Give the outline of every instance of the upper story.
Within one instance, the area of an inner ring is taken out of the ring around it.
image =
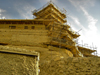
[[[36,18],[34,19],[54,19],[56,23],[57,22],[62,24],[68,21],[66,19],[65,21],[66,15],[66,10],[62,9],[64,10],[59,9],[54,3],[50,1],[51,2],[49,2],[41,8],[37,10],[35,10],[34,9],[33,14]]]

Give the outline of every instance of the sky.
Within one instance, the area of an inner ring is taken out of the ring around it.
[[[77,38],[77,39],[80,45],[81,44],[82,44],[86,46],[86,45],[90,47],[97,47],[97,52],[100,57],[100,38],[99,40],[100,36],[100,0],[52,0],[53,3],[58,6],[61,10],[65,9],[67,12],[65,13],[67,17],[66,20],[67,20],[67,24],[69,24],[74,31],[78,32],[81,36]],[[8,19],[33,19],[32,11],[36,9],[39,9],[40,8],[48,2],[51,0],[0,0],[0,19],[5,19],[3,18]]]

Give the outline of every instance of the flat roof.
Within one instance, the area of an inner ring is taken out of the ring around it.
[[[55,21],[52,19],[0,19],[0,21]]]

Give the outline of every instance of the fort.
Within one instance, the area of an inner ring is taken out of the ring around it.
[[[65,9],[64,11],[63,11],[57,7],[52,1],[49,2],[41,8],[32,12],[35,17],[35,19],[1,19],[0,22],[0,45],[7,45],[3,47],[9,47],[8,51],[9,50],[11,50],[10,48],[12,47],[17,48],[26,49],[30,51],[34,51],[39,53],[40,55],[40,62],[39,60],[40,68],[40,75],[75,75],[98,75],[100,74],[99,69],[100,63],[99,59],[100,59],[97,55],[93,55],[92,53],[96,52],[96,48],[92,47],[91,48],[87,48],[83,46],[78,45],[77,41],[76,39],[80,36],[82,36],[77,32],[73,31],[69,25],[67,24],[67,20],[64,19],[67,18]],[[0,48],[1,53],[2,52],[2,48]],[[1,58],[0,58],[1,61],[3,59]],[[32,75],[34,74],[30,74],[28,75]],[[28,53],[29,54],[32,52]],[[23,54],[23,51],[22,52]],[[27,52],[26,53],[27,55]],[[92,68],[93,67],[95,68]]]

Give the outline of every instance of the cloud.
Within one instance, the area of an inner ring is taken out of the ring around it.
[[[91,44],[92,44],[92,41],[98,48],[98,53],[100,54],[99,48],[100,50],[99,43],[100,43],[99,40],[100,36],[97,32],[98,28],[97,30],[96,24],[98,20],[99,19],[96,19],[86,11],[84,7],[80,6],[80,8],[83,12],[86,18],[87,18],[88,24],[87,32],[84,33],[86,34],[82,34],[81,38],[80,36],[81,40],[83,39],[86,43]]]
[[[1,13],[0,15],[0,19],[5,19],[5,15],[4,17]]]
[[[84,14],[86,17],[88,21],[88,25],[89,29],[93,31],[97,31],[97,29],[96,24],[98,20],[93,18],[90,14],[89,16],[89,13],[83,8],[85,7],[80,6],[81,10],[85,13]]]
[[[0,9],[0,13],[5,12],[7,11],[3,9]]]
[[[94,17],[90,15],[84,8],[85,7],[80,6],[82,7],[80,7],[84,14],[87,19],[88,23],[88,31],[86,32],[86,36],[91,38],[91,41],[92,39],[95,43],[95,40],[93,39],[97,38],[97,29],[96,24],[98,20],[93,18]],[[90,39],[89,40],[90,42]]]
[[[19,4],[15,5],[15,7],[16,11],[20,14],[22,18],[24,18],[28,19],[33,18],[31,10],[32,11],[36,8],[28,3],[26,3],[23,5],[20,4],[18,5]]]
[[[79,5],[86,7],[90,6],[94,6],[95,4],[95,0],[69,0],[69,2],[77,8],[79,7]]]
[[[50,0],[39,0],[41,3],[46,2],[50,2]],[[53,3],[57,3],[59,1],[55,0],[52,0]]]
[[[75,17],[71,16],[69,16],[70,18],[74,20],[74,22],[78,25],[80,25],[79,19]]]
[[[95,2],[94,0],[69,0],[69,3],[70,1],[72,5],[73,5],[78,9],[82,10],[84,14],[87,19],[88,23],[88,28],[90,29],[86,29],[90,32],[91,31],[92,32],[96,32],[97,30],[96,24],[98,20],[93,18],[94,17],[90,15],[85,9],[86,6],[93,6]],[[86,27],[85,29],[81,23],[80,23],[78,18],[71,16],[69,17],[72,18],[76,24],[80,26],[80,28],[81,26],[83,30],[84,29],[85,31]]]
[[[73,16],[69,16],[74,22],[74,23],[85,31],[87,31],[87,30],[80,22],[78,18]]]
[[[0,19],[4,19],[5,17],[2,13],[6,12],[6,10],[2,9],[0,9]]]
[[[80,7],[84,14],[87,19],[88,23],[88,29],[89,27],[88,32],[88,34],[93,34],[91,35],[95,34],[94,35],[97,33],[97,29],[96,24],[98,20],[96,19],[87,12],[84,8],[85,7],[80,6]]]
[[[97,33],[98,28],[96,26],[97,21],[98,23],[98,19],[95,19],[92,15],[91,16],[85,8],[92,6],[96,5],[95,4],[95,0],[69,0],[70,3],[74,6],[75,6],[75,8],[82,11],[84,15],[85,18],[86,16],[86,21],[88,22],[87,27],[89,28],[84,28],[83,26],[77,17],[71,16],[70,17],[72,20],[73,18],[74,23],[78,25],[80,27],[82,27],[81,35],[79,39],[79,43],[82,39],[84,42],[85,43],[86,43],[90,45],[91,47],[93,42],[94,44],[96,44],[92,46],[96,46],[95,45],[98,47],[98,53],[100,54],[99,48],[100,49],[99,45],[100,43],[99,38],[100,40],[100,34]],[[87,30],[85,32],[83,29],[83,28]]]

